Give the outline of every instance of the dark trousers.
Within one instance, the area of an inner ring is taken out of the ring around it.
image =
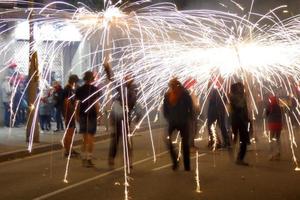
[[[223,145],[226,146],[230,145],[229,141],[229,137],[228,132],[226,126],[225,118],[225,114],[221,114],[217,115],[208,117],[207,122],[208,132],[209,136],[209,140],[211,141],[213,137],[212,132],[212,124],[216,122],[217,120],[217,123],[221,131],[222,136],[223,140]]]
[[[167,144],[170,150],[170,153],[173,164],[173,167],[177,167],[178,163],[177,160],[178,154],[175,149],[172,143],[172,135],[175,129],[176,130],[180,131],[180,133],[182,140],[183,157],[184,161],[184,166],[185,170],[189,171],[190,169],[190,150],[189,131],[189,127],[188,123],[180,125],[177,125],[170,123],[168,129],[168,135],[169,137],[167,141]]]
[[[56,108],[56,116],[57,130],[63,130],[64,129],[63,125],[62,114],[62,109],[60,108]]]
[[[8,102],[3,102],[4,108],[4,125],[8,127],[10,127],[10,123],[11,113],[10,106]]]
[[[124,124],[123,120],[123,119],[119,118],[121,119],[115,119],[113,123],[111,124],[114,126],[113,129],[111,143],[110,145],[109,158],[114,159],[116,156],[119,142],[120,138],[123,140],[122,135],[124,131],[122,131],[125,130],[126,138],[124,138],[128,147],[129,159],[132,157],[132,143],[129,143],[129,139],[127,135],[129,134],[129,131],[126,120]],[[123,129],[123,124],[125,125],[124,129]]]
[[[249,137],[248,126],[247,122],[236,121],[235,123],[233,120],[232,125],[232,131],[235,137],[238,135],[239,135],[240,145],[240,147],[237,159],[239,160],[243,160],[245,156],[247,150],[247,146],[249,142]]]
[[[47,115],[40,115],[40,119],[41,127],[42,130],[50,130],[51,127],[50,126],[49,116]]]
[[[20,120],[21,124],[25,124],[27,120],[26,118],[27,110],[26,108],[20,108],[19,111]]]
[[[190,146],[193,147],[195,146],[194,141],[195,138],[197,134],[198,128],[197,121],[197,117],[192,118],[189,122],[190,129],[189,134]]]

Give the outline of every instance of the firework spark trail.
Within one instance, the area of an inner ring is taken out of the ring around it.
[[[68,178],[67,180],[69,168],[71,155],[72,151],[73,144],[76,132],[76,128],[75,127],[72,138],[70,145],[70,148],[68,154],[66,167],[65,172],[63,183],[64,181],[64,183],[68,183]]]
[[[296,166],[295,169],[295,171],[299,171],[299,168],[297,159],[295,155],[294,146],[297,147],[297,144],[296,144],[294,135],[293,128],[290,116],[289,116],[285,113],[286,122],[288,129],[289,136],[290,146],[292,153],[292,158]]]
[[[129,180],[128,174],[130,173],[129,159],[132,159],[128,157],[128,138],[126,129],[126,125],[124,121],[122,121],[122,129],[123,147],[123,151],[124,169],[124,190],[125,200],[128,200],[129,196],[128,194]]]
[[[218,122],[213,122],[215,123],[211,124],[211,129],[212,135],[211,134],[212,138],[211,138],[213,143],[212,144],[212,151],[215,152],[218,144],[218,136],[216,130],[216,123]]]
[[[199,133],[199,137],[195,139],[195,141],[199,141],[203,140],[203,136],[205,131],[205,127],[207,126],[207,118],[204,123],[199,130],[198,135]]]
[[[182,150],[182,140],[181,138],[178,144],[178,151],[177,162],[179,162],[182,154],[181,152]]]
[[[149,130],[151,143],[153,155],[153,159],[155,163],[156,161],[156,157],[155,148],[154,144],[152,131],[150,119],[149,115],[147,115],[147,119]],[[146,100],[144,96],[144,88],[142,87],[141,89],[144,101],[145,100]],[[148,107],[146,103],[146,101],[144,102],[145,104],[146,112],[148,112]],[[142,120],[141,121],[142,123]]]
[[[65,127],[66,129],[63,135],[61,142],[62,146],[65,147],[64,144],[65,138],[67,133],[70,126],[70,125],[75,117],[76,113],[77,108],[78,109],[79,102],[76,102],[76,104],[73,112],[66,127]],[[70,96],[68,100],[72,99],[73,97],[74,99],[74,95],[72,96]],[[70,149],[72,149],[71,147]],[[73,142],[72,143],[73,145]],[[70,151],[71,153],[71,150]]]
[[[200,185],[199,170],[199,153],[200,152],[196,151],[196,167],[195,172],[196,176],[195,174],[196,185],[197,187],[196,186],[196,191],[197,193],[201,193]]]

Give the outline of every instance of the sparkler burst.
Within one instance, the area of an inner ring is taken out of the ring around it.
[[[92,69],[98,73],[99,77],[97,84],[101,85],[106,80],[105,71],[102,67],[102,63],[109,64],[114,77],[113,81],[99,88],[105,93],[99,99],[102,103],[101,111],[110,102],[114,95],[115,88],[124,82],[124,74],[131,73],[140,89],[138,103],[145,109],[145,113],[140,122],[146,120],[151,131],[151,123],[149,114],[159,112],[163,99],[163,94],[167,88],[167,83],[174,75],[183,82],[190,77],[196,80],[195,91],[205,103],[208,93],[207,86],[214,76],[221,78],[221,90],[228,92],[230,84],[241,79],[245,84],[250,97],[253,119],[258,112],[257,102],[263,100],[265,94],[272,93],[280,94],[287,111],[299,124],[299,107],[297,86],[299,82],[300,74],[300,19],[299,15],[281,21],[274,13],[275,10],[285,8],[285,6],[278,7],[265,14],[251,13],[247,16],[239,16],[235,14],[213,10],[196,10],[178,11],[175,5],[170,3],[144,4],[150,1],[141,1],[134,3],[124,3],[120,1],[116,6],[105,0],[106,9],[100,12],[95,12],[86,6],[76,7],[64,2],[54,2],[41,8],[25,9],[14,9],[0,13],[0,38],[4,38],[9,33],[18,29],[21,23],[29,23],[28,13],[33,13],[33,17],[30,22],[35,24],[36,37],[34,44],[39,54],[39,46],[46,44],[45,56],[39,58],[39,75],[41,80],[40,91],[44,90],[47,86],[48,78],[55,66],[55,59],[64,48],[71,46],[73,41],[81,41],[82,45],[89,44],[93,47],[91,52],[81,54],[73,63],[69,71],[81,73],[86,70]],[[7,50],[12,48],[15,40],[4,40],[0,39],[0,56],[5,55]],[[293,109],[287,104],[283,97],[295,100],[296,104]],[[38,93],[35,105],[39,105],[42,93]],[[56,9],[52,6],[63,4],[66,9]],[[291,137],[291,147],[296,146],[293,133]],[[61,33],[54,34],[53,27],[60,29]],[[13,18],[16,14],[26,16],[21,19]],[[23,40],[28,40],[29,34],[29,27],[25,24],[28,34]],[[298,170],[297,158],[292,156]],[[27,73],[27,70],[18,69],[21,73]],[[0,71],[4,71],[9,65],[5,65]],[[152,142],[153,153],[155,156],[155,149]],[[66,36],[67,41],[62,39],[62,35]],[[4,28],[9,23],[14,25]],[[288,127],[292,127],[288,119]],[[125,176],[129,172],[125,168]],[[259,20],[253,21],[254,16]],[[126,186],[126,200],[128,194]],[[7,64],[13,59],[9,58]],[[23,65],[28,67],[28,62]],[[79,69],[84,65],[85,69]]]

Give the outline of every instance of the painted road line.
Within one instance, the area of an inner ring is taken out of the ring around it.
[[[47,194],[43,195],[39,197],[34,198],[33,200],[41,200],[46,199],[50,197],[54,196],[65,191],[72,189],[79,186],[90,182],[104,177],[112,174],[115,172],[119,171],[125,168],[123,166],[108,172],[106,172],[97,176],[87,179],[84,180],[66,187],[60,189]],[[152,155],[151,157],[146,158],[142,160],[137,161],[133,163],[133,166],[146,162],[153,159]],[[169,152],[167,151],[157,154],[157,156],[161,156]]]
[[[172,164],[168,164],[166,165],[152,169],[152,171],[157,171],[162,169],[167,168],[172,166]],[[201,153],[203,154],[199,154],[198,157],[201,157],[207,154],[205,153]],[[197,156],[193,156],[192,159],[195,159],[196,157]]]

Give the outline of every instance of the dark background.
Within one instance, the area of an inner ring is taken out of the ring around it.
[[[241,5],[245,9],[242,10],[230,0],[152,0],[152,3],[165,2],[171,2],[177,5],[178,10],[206,9],[217,10],[234,13],[238,14],[239,16],[248,15],[250,10],[251,4],[251,0],[235,0],[235,2]],[[282,5],[287,5],[287,8],[283,8],[274,12],[278,17],[282,19],[290,17],[295,15],[300,14],[300,0],[255,0],[253,5],[252,12],[263,14],[267,14],[270,10]],[[103,0],[60,0],[67,2],[76,6],[80,6],[80,2],[81,2],[88,6],[93,10],[100,11],[104,9]],[[28,1],[24,1],[9,0],[5,0],[0,3],[0,9],[10,9],[14,7],[20,7],[24,8],[28,7]],[[50,3],[58,0],[34,0],[35,4],[35,7],[42,7],[46,4]],[[57,4],[56,8],[60,9],[71,8],[61,4]],[[126,0],[131,3],[138,2],[138,0]],[[132,6],[129,10],[134,10],[139,6]],[[118,0],[111,0],[114,4],[118,2]],[[12,3],[7,3],[11,1]],[[143,4],[144,6],[148,4]],[[13,3],[14,2],[19,2],[17,3]],[[223,4],[224,6],[220,5]]]

